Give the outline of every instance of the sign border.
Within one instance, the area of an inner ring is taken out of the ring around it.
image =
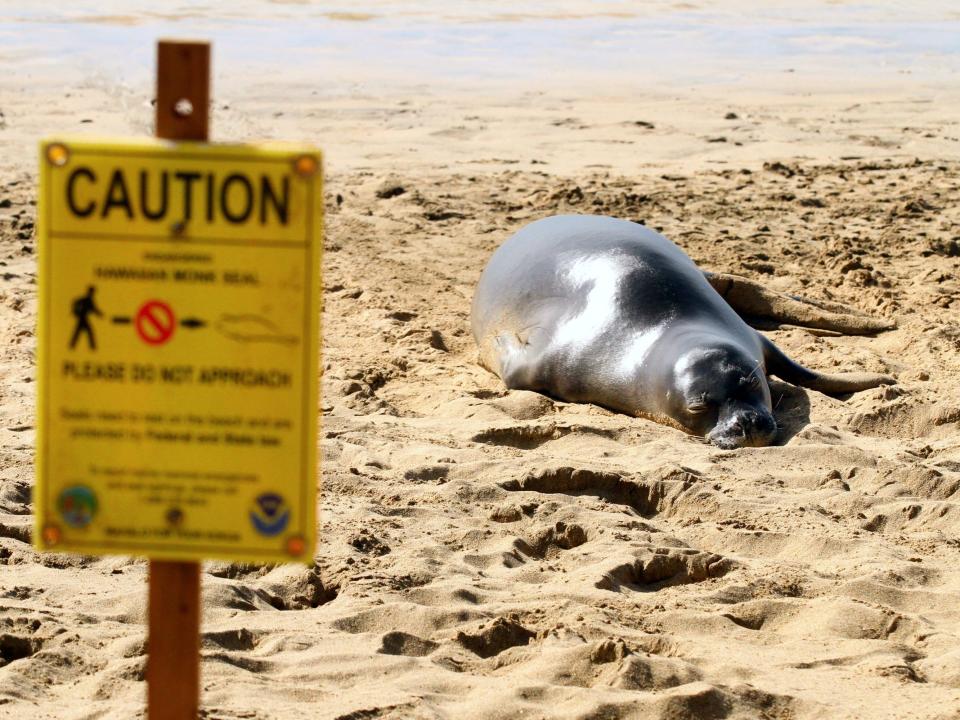
[[[320,475],[317,443],[310,440],[318,434],[318,377],[322,352],[319,341],[322,336],[322,253],[324,206],[316,198],[318,187],[323,188],[323,155],[319,148],[305,145],[269,145],[155,141],[146,142],[142,139],[50,138],[39,142],[42,213],[38,211],[38,281],[44,289],[38,293],[37,399],[38,422],[35,464],[36,482],[44,491],[36,494],[34,544],[39,551],[66,552],[76,549],[92,553],[131,554],[150,558],[183,560],[224,559],[236,561],[243,557],[264,556],[264,561],[312,563],[317,540],[316,505]],[[51,368],[46,356],[50,341],[51,325],[49,317],[51,285],[48,275],[51,269],[55,240],[76,237],[76,233],[52,231],[52,184],[46,150],[57,143],[69,149],[71,156],[83,155],[157,158],[169,153],[173,157],[197,160],[231,160],[241,162],[264,162],[291,165],[298,156],[309,155],[317,159],[317,171],[306,179],[306,235],[302,243],[293,241],[271,242],[193,237],[171,240],[153,236],[146,238],[132,235],[108,236],[94,232],[82,240],[132,240],[138,242],[171,242],[179,247],[225,244],[283,249],[302,249],[305,253],[304,271],[303,388],[301,403],[301,436],[298,529],[286,535],[299,535],[304,539],[304,548],[298,556],[286,555],[279,546],[276,550],[200,543],[155,545],[143,542],[86,541],[73,539],[63,545],[47,545],[42,532],[55,501],[50,495],[53,489],[48,474],[50,447],[49,435],[50,419],[49,393]],[[111,145],[135,145],[144,148],[139,152],[104,149]],[[194,153],[174,151],[190,147],[210,149]],[[312,272],[314,263],[321,263],[316,273]],[[264,151],[283,155],[266,157]]]

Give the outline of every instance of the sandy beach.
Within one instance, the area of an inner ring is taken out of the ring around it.
[[[335,9],[247,0],[160,14],[140,4],[80,3],[70,11],[12,12],[0,30],[0,212],[0,718],[143,718],[144,714],[146,564],[142,559],[41,554],[30,546],[35,424],[36,142],[56,133],[130,136],[152,133],[152,41],[161,35],[212,37],[214,44],[213,139],[314,141],[326,155],[326,251],[324,256],[320,536],[313,566],[207,562],[203,572],[202,717],[215,719],[528,718],[921,718],[960,718],[960,47],[960,11],[929,2],[910,12],[849,3],[771,4],[755,14],[745,2],[704,9],[688,3],[652,4],[641,13],[620,3],[456,4],[432,13],[389,1]],[[767,332],[780,347],[810,368],[891,373],[899,383],[840,399],[771,381],[780,432],[775,446],[724,451],[664,425],[515,390],[479,366],[468,319],[473,289],[492,250],[527,222],[555,213],[595,213],[643,222],[676,242],[703,268],[746,276],[779,291],[839,302],[898,325],[875,337],[833,336],[797,328]],[[758,55],[717,42],[733,27],[772,46]],[[517,37],[557,31],[563,44],[538,40],[531,54],[514,49]],[[368,32],[380,50],[332,52]],[[117,68],[115,37],[132,36],[130,61]],[[690,49],[651,67],[650,54],[678,44]],[[259,21],[268,51],[242,50]],[[308,53],[310,22],[330,36]]]

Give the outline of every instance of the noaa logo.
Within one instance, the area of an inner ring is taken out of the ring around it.
[[[262,535],[273,536],[282,532],[288,526],[290,515],[290,510],[281,495],[273,493],[264,493],[257,497],[250,512],[250,519],[255,529]]]
[[[60,493],[57,502],[58,510],[65,523],[74,528],[83,528],[90,524],[98,509],[98,505],[95,493],[89,488],[85,486],[73,486],[65,489]]]

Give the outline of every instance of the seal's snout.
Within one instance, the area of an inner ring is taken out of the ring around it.
[[[776,433],[777,426],[772,414],[768,411],[749,408],[734,412],[721,419],[707,437],[711,443],[725,449],[731,449],[747,446],[756,447],[770,445]]]
[[[757,436],[765,436],[775,432],[776,428],[775,422],[771,415],[767,413],[762,413],[755,411],[747,411],[734,417],[730,424],[731,432],[738,434],[744,437]]]

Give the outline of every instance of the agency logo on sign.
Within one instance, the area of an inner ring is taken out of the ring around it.
[[[75,528],[83,528],[90,524],[97,511],[97,501],[95,493],[89,488],[85,486],[75,486],[64,489],[60,494],[58,500],[58,509],[61,516],[68,525]]]
[[[290,511],[282,496],[274,493],[264,493],[257,497],[250,512],[250,519],[255,529],[262,535],[273,536],[282,532],[289,525]]]

